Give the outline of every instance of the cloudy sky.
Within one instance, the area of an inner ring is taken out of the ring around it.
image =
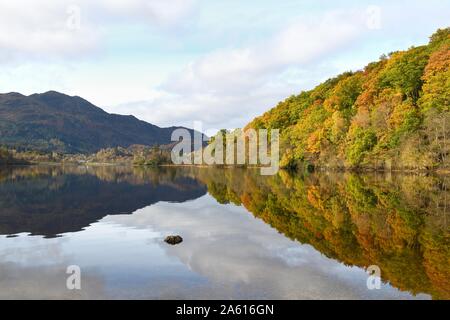
[[[0,0],[0,92],[20,92],[24,94],[54,90],[83,97],[109,112],[132,115],[161,126],[178,125],[193,126],[193,121],[203,121],[204,129],[241,127],[255,116],[260,114],[288,96],[313,87],[328,78],[348,70],[358,70],[382,54],[426,43],[429,37],[438,27],[448,27],[450,20],[450,0],[349,1],[297,0],[225,0],[90,0]]]

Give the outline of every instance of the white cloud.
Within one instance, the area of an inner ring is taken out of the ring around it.
[[[112,109],[117,112],[122,113],[126,110],[148,121],[161,125],[169,125],[173,124],[191,126],[195,120],[203,121],[206,127],[215,129],[240,127],[244,125],[255,116],[270,108],[279,101],[303,88],[310,87],[312,81],[317,80],[317,74],[324,74],[320,67],[324,57],[337,51],[361,35],[365,27],[364,12],[333,12],[307,21],[298,21],[289,25],[274,35],[263,41],[239,48],[226,48],[209,53],[190,63],[180,72],[173,74],[160,88],[161,94],[157,99],[125,104]],[[298,75],[303,75],[304,79],[298,79]]]
[[[348,14],[334,12],[328,14],[315,21],[300,21],[288,26],[277,34],[261,43],[257,43],[247,47],[235,49],[226,49],[213,52],[190,64],[181,72],[173,76],[164,87],[171,91],[182,93],[195,91],[210,92],[224,92],[245,91],[258,87],[274,74],[278,73],[291,65],[302,65],[318,59],[325,54],[331,52],[353,40],[360,34],[364,22],[360,14]]]
[[[85,29],[75,30],[71,30],[66,23],[69,18],[67,11],[68,5],[63,0],[57,3],[46,0],[32,2],[21,0],[15,1],[2,1],[0,12],[0,62],[12,59],[18,60],[18,59],[30,56],[36,57],[65,55],[74,56],[84,51],[92,48],[96,45],[97,35]]]
[[[187,96],[171,95],[169,93],[159,91],[157,97],[151,100],[143,101],[138,101],[124,104],[107,109],[112,112],[123,114],[132,114],[143,120],[162,126],[182,125],[188,127],[193,127],[194,121],[202,121],[205,130],[211,130],[225,128],[232,128],[239,127],[235,124],[245,124],[252,116],[256,116],[265,108],[269,108],[265,94],[257,95],[250,94],[246,97],[233,95],[226,95],[198,94],[193,93]]]
[[[0,0],[0,83],[4,91],[18,91],[26,94],[54,90],[82,96],[110,112],[131,114],[161,126],[179,125],[192,126],[193,120],[203,120],[206,126],[215,128],[243,126],[255,116],[262,113],[290,95],[309,88],[341,72],[361,68],[367,63],[377,59],[381,54],[426,42],[427,36],[448,22],[448,4],[438,0],[431,0],[431,4],[420,1],[380,1],[337,4],[323,1],[269,1],[257,6],[250,2],[234,1],[217,2],[192,0],[97,0],[18,0],[12,1]],[[75,5],[81,9],[80,29],[68,28],[68,7]],[[373,19],[373,10],[367,10],[371,4],[380,6],[380,20]]]
[[[102,17],[108,19],[116,19],[132,21],[136,22],[136,19],[152,24],[159,24],[167,26],[173,24],[175,24],[189,13],[190,13],[195,3],[195,0],[167,0],[163,1],[157,0],[103,0],[96,1],[82,0],[78,0],[81,4],[81,6],[93,12],[97,18]]]
[[[170,0],[166,1],[148,0],[133,0],[129,1],[117,0],[102,0],[98,1],[78,0],[37,0],[33,1],[23,0],[8,1],[1,0],[0,7],[0,63],[13,59],[19,61],[33,58],[78,57],[85,52],[91,52],[98,49],[102,44],[103,31],[115,23],[138,23],[157,24],[163,26],[174,24],[188,13],[194,4],[193,0]],[[74,26],[73,21],[80,24]]]

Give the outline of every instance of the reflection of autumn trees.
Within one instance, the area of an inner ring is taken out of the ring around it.
[[[110,213],[119,205],[113,201],[123,193],[120,203],[129,200],[131,208],[138,205],[138,200],[145,204],[155,190],[137,192],[148,185],[163,186],[175,191],[185,190],[193,198],[203,190],[197,180],[207,185],[209,193],[220,203],[231,203],[244,206],[257,217],[269,224],[288,237],[313,246],[323,254],[346,264],[364,267],[375,264],[381,268],[383,280],[402,290],[406,290],[416,294],[422,292],[430,294],[436,299],[450,299],[450,218],[450,176],[388,175],[358,175],[350,173],[319,173],[293,176],[284,171],[273,177],[260,176],[259,170],[238,169],[198,168],[193,167],[152,169],[114,166],[104,167],[73,166],[69,167],[51,167],[38,166],[32,167],[4,168],[0,170],[0,184],[22,181],[19,185],[30,192],[29,197],[49,197],[68,185],[67,175],[90,175],[106,184],[99,189],[105,192],[104,198],[94,194],[89,201],[77,201],[81,204],[109,203],[115,208],[105,210]],[[107,185],[120,185],[121,181],[127,185],[123,189],[105,190]],[[31,220],[29,216],[17,220],[19,216],[15,212],[13,221],[23,224]],[[24,201],[23,193],[20,199],[5,195],[3,200],[7,202]],[[43,216],[35,217],[32,224],[37,225],[43,220]],[[84,213],[86,208],[73,206]],[[96,213],[102,211],[97,207],[92,209]],[[67,212],[60,210],[55,206],[55,212]],[[83,219],[78,225],[87,225]],[[29,191],[31,184],[36,192]],[[49,215],[54,223],[56,216]],[[8,208],[4,202],[1,208]],[[78,216],[72,213],[70,219]],[[127,192],[134,195],[131,199]]]
[[[287,236],[300,242],[310,244],[328,257],[340,260],[346,264],[364,267],[375,264],[381,267],[383,280],[402,290],[407,290],[415,294],[422,292],[431,294],[435,299],[450,298],[450,271],[449,267],[450,251],[449,215],[450,205],[450,177],[377,175],[333,174],[315,174],[307,176],[292,176],[283,171],[276,177],[261,177],[257,171],[245,170],[225,170],[201,169],[195,173],[208,187],[208,191],[221,203],[230,202],[243,205],[256,216],[260,218]]]

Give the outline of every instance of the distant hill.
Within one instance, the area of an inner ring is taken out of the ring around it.
[[[104,148],[117,147],[128,147],[132,145],[146,145],[150,146],[167,144],[171,144],[171,133],[178,127],[162,128],[140,120],[132,116],[110,114],[80,97],[67,95],[53,91],[27,96],[17,93],[0,94],[0,145],[16,148],[46,151],[54,151],[64,153],[92,153]]]
[[[431,38],[428,45],[416,47],[382,56],[379,61],[370,64],[361,71],[344,73],[319,85],[315,89],[291,96],[263,115],[253,120],[246,128],[254,128],[281,129],[281,165],[285,167],[294,167],[309,165],[332,168],[403,169],[417,169],[450,168],[450,28],[438,30]]]

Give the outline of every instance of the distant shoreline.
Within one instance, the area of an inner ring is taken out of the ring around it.
[[[0,168],[9,167],[41,166],[81,166],[110,167],[119,166],[141,168],[160,168],[169,167],[202,168],[234,169],[258,169],[263,167],[254,165],[248,166],[219,165],[213,166],[209,165],[189,164],[162,164],[153,166],[151,165],[137,165],[132,163],[120,162],[122,163],[100,162],[86,162],[82,163],[72,162],[35,162],[33,163],[1,164],[0,163]],[[424,169],[383,169],[361,168],[326,168],[316,167],[315,169],[310,171],[310,173],[319,172],[361,173],[360,174],[366,173],[385,174],[389,173],[402,174],[427,174],[450,175],[450,168]],[[280,171],[298,173],[307,172],[307,170],[291,170],[284,168],[280,168]]]

